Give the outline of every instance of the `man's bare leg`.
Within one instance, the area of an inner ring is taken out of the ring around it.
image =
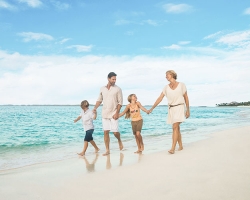
[[[123,148],[123,145],[121,140],[120,137],[120,133],[118,132],[114,132],[114,136],[118,139],[118,142],[120,150],[124,149]]]
[[[106,152],[102,155],[105,156],[106,156],[110,154],[109,143],[110,145],[110,141],[109,132],[111,131],[107,130],[105,131],[104,132],[104,139],[106,150]]]
[[[88,142],[86,141],[84,141],[84,145],[83,150],[80,154],[79,152],[78,155],[83,156],[84,156],[86,151],[88,147]]]
[[[97,153],[100,149],[97,147],[96,143],[92,140],[89,142],[92,144],[95,149],[95,153]]]

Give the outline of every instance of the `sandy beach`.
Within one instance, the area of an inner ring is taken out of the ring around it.
[[[83,172],[84,160],[80,158],[36,165],[15,170],[1,171],[0,176],[0,200],[25,200],[44,199],[48,200],[89,199],[93,200],[98,199],[112,199],[116,200],[139,199],[163,199],[180,200],[184,199],[197,200],[225,199],[230,200],[246,200],[250,199],[250,161],[249,157],[250,149],[250,126],[245,127],[228,130],[210,134],[208,139],[203,140],[192,143],[185,146],[183,151],[177,152],[173,155],[168,154],[167,149],[161,152],[137,156],[131,155],[132,159],[130,164],[122,165],[123,154],[125,154],[126,159],[132,152],[117,153],[117,158],[112,160],[112,165],[109,166],[108,158],[101,158],[99,163],[104,169],[91,173]],[[91,164],[87,166],[89,171],[100,168]]]

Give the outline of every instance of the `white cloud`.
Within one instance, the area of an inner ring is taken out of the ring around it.
[[[11,10],[15,10],[16,8],[16,7],[3,0],[0,0],[0,10],[1,8],[4,9]]]
[[[186,45],[191,43],[191,41],[179,41],[178,44],[181,45]]]
[[[35,8],[42,6],[42,2],[39,0],[19,0],[19,2],[24,3],[25,3],[29,6]]]
[[[169,13],[177,14],[181,13],[188,12],[192,11],[193,8],[191,8],[193,7],[187,4],[175,4],[169,3],[171,4],[164,4],[163,7],[166,12]]]
[[[126,20],[120,19],[122,20],[117,20],[115,21],[115,25],[124,25],[128,24],[133,23],[133,22]]]
[[[18,33],[19,36],[23,37],[23,41],[25,42],[29,42],[34,40],[35,41],[42,41],[40,40],[50,41],[54,39],[52,36],[45,34],[41,33],[27,32],[21,32],[23,33]]]
[[[59,10],[66,10],[70,8],[70,5],[67,3],[63,3],[59,1],[52,0],[51,3]]]
[[[153,26],[158,26],[158,22],[157,22],[153,20],[147,19],[149,20],[145,20],[142,22]]]
[[[77,52],[90,52],[92,50],[93,46],[94,45],[87,45],[89,46],[81,45],[72,45],[67,47],[68,49],[72,49],[73,48],[77,50]]]
[[[179,45],[173,44],[169,46],[167,46],[161,47],[164,49],[177,50],[181,48]]]
[[[222,31],[219,31],[213,34],[207,35],[209,36],[204,37],[204,39],[212,39],[217,37],[222,34]]]
[[[240,47],[248,46],[250,43],[250,30],[245,30],[247,31],[241,31],[235,32],[221,36],[216,42],[219,43],[234,46],[242,46]]]
[[[248,8],[246,8],[243,13],[243,14],[250,15],[250,7]]]
[[[70,38],[65,38],[61,40],[60,39],[59,44],[63,44],[68,41],[72,39]]]

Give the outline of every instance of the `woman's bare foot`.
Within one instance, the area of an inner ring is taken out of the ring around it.
[[[83,156],[86,154],[83,152],[80,153],[77,153],[78,155]]]
[[[107,152],[103,154],[103,156],[107,156],[111,153],[108,151]]]
[[[174,150],[170,150],[168,151],[170,154],[174,154],[176,152]]]
[[[100,149],[98,147],[96,150],[95,148],[95,153],[99,153],[98,152]]]
[[[179,151],[183,150],[183,147],[179,147],[178,150]]]

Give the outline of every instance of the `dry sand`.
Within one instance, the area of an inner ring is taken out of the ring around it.
[[[250,200],[250,126],[215,133],[211,134],[209,139],[196,142],[185,146],[184,150],[171,155],[166,151],[141,156],[138,163],[96,172],[92,173],[83,173],[80,169],[79,160],[70,160],[38,165],[21,169],[1,172],[0,179],[0,199],[3,200],[70,200],[86,199],[91,200],[103,200],[107,199],[112,200],[150,200],[148,199],[164,200],[168,199],[173,200]]]

